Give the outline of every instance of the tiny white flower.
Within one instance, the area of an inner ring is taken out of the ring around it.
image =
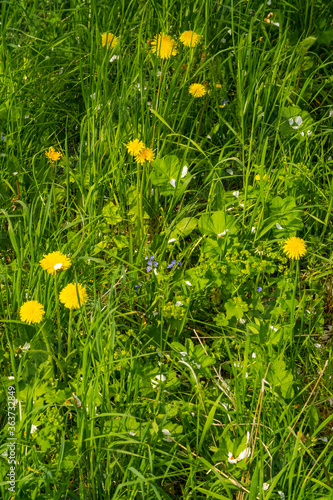
[[[22,350],[23,352],[27,352],[30,348],[31,344],[30,346],[30,343],[25,343],[23,347],[22,346]]]
[[[300,126],[302,125],[303,121],[301,117],[302,116],[297,116],[295,119],[295,123]]]
[[[294,122],[293,118],[290,118],[288,121],[290,126],[292,126]]]
[[[333,115],[333,108],[331,109],[330,109],[329,113],[329,117],[332,117]]]
[[[188,171],[188,167],[186,166],[184,166],[182,170],[181,177],[182,178],[183,178],[187,175]]]
[[[307,135],[311,135],[312,133],[311,129],[310,131],[309,129],[307,132]]]
[[[187,356],[187,352],[183,351],[179,353],[181,354],[180,355],[183,357]]]
[[[158,76],[156,77],[160,77],[161,75],[161,71],[157,71],[156,75]]]
[[[278,22],[272,22],[270,23],[278,27],[280,26]]]
[[[32,435],[37,429],[37,426],[35,425],[31,425],[31,431],[30,431]]]
[[[228,175],[234,175],[234,174],[233,170],[228,168],[227,170],[226,168],[226,172],[230,174]]]
[[[158,380],[162,381],[162,382],[166,380],[166,377],[162,374],[160,375],[156,375],[155,379],[156,378]]]
[[[314,343],[314,347],[318,349],[321,349],[322,345],[319,343]]]
[[[280,495],[281,500],[285,500],[285,496],[284,492],[280,491],[278,491],[279,497]]]
[[[228,211],[235,209],[234,208],[234,207],[230,207],[230,208],[225,209]]]
[[[224,44],[226,43],[226,39],[224,38],[222,38],[221,43]]]
[[[328,442],[328,438],[326,436],[324,437],[319,437],[318,440],[319,440],[326,443]]]
[[[240,203],[239,206],[244,207],[244,204],[242,203]]]
[[[252,358],[256,358],[256,354],[254,351],[252,354]]]
[[[8,378],[9,380],[13,380],[16,378],[13,376],[9,376]]]
[[[49,59],[49,58],[48,54],[45,58],[45,60]]]
[[[232,194],[236,197],[238,198],[240,193],[239,191],[234,191]]]
[[[236,463],[244,459],[249,457],[251,453],[251,448],[247,447],[244,451],[240,453],[240,455],[236,458],[234,458],[231,452],[228,452],[228,462],[231,463]]]
[[[58,263],[54,265],[54,269],[56,270],[60,269],[63,265],[63,263]]]
[[[304,136],[304,131],[303,131],[299,133],[302,134],[300,135]]]
[[[171,436],[171,432],[167,429],[162,429],[162,433],[167,436]]]
[[[155,268],[154,267],[153,271],[156,276],[158,275],[157,269]]]
[[[130,431],[129,432],[130,437],[131,436],[135,436],[136,434],[136,432]]]
[[[119,59],[119,56],[117,55],[113,55],[110,60],[110,64],[111,63],[114,61]]]
[[[245,324],[246,323],[246,319],[242,318],[240,318],[239,321],[240,324]]]
[[[185,281],[185,284],[189,285],[187,286],[192,286],[192,285],[190,281]]]
[[[184,304],[180,301],[177,301],[175,305],[178,307],[183,305]]]
[[[284,229],[283,228],[279,223],[276,223],[276,228],[280,230]]]
[[[170,238],[172,239],[168,240],[168,243],[171,243],[176,241],[176,239],[174,238]]]
[[[226,235],[227,232],[229,232],[229,229],[227,229],[221,233],[218,234],[219,239],[220,238],[225,235]]]
[[[94,93],[90,95],[90,97],[93,101],[95,99],[96,95],[96,93]]]
[[[174,180],[173,177],[170,181],[170,184],[173,185],[171,186],[175,188],[176,184],[175,178]]]
[[[251,229],[251,233],[255,233],[256,232],[256,228],[253,226]]]
[[[211,139],[211,136],[209,135],[207,135],[207,139]]]
[[[24,115],[26,116],[23,118],[28,119],[30,118],[30,115]]]
[[[15,176],[18,175],[18,172],[13,172],[14,177]]]
[[[271,0],[267,0],[267,5],[270,6],[271,4]]]
[[[275,327],[271,325],[269,325],[269,328],[273,330],[274,330],[275,333],[278,329]]]
[[[267,483],[263,483],[263,490],[265,491],[269,489],[270,485]]]
[[[63,67],[61,67],[58,73],[59,75],[63,74]]]
[[[230,35],[232,34],[232,30],[230,28],[228,31],[229,36]]]

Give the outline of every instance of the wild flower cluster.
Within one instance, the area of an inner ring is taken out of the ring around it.
[[[67,309],[77,309],[86,303],[88,299],[88,296],[85,288],[79,283],[69,283],[59,294],[59,300]],[[61,270],[67,270],[71,265],[70,259],[65,255],[58,251],[57,251],[44,255],[44,257],[40,262],[41,267],[49,274],[54,275]],[[36,300],[30,300],[23,304],[20,309],[20,317],[22,321],[29,324],[34,323],[41,323],[42,320],[45,313],[44,306]]]

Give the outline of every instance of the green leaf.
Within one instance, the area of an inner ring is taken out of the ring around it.
[[[177,239],[180,237],[185,237],[189,235],[197,226],[198,223],[196,218],[190,217],[186,217],[177,223],[175,227],[171,233],[169,237],[169,239],[173,239],[173,238]]]
[[[316,42],[317,38],[313,36],[309,36],[300,42],[297,48],[297,52],[301,55],[303,55],[304,51],[306,51]]]
[[[233,299],[229,299],[225,304],[225,306],[227,314],[227,319],[229,319],[233,317],[233,315],[236,319],[240,319],[244,316],[244,312],[248,310],[248,305],[240,298],[242,297],[234,297]]]
[[[103,207],[102,212],[103,215],[108,225],[116,225],[122,221],[122,217],[121,217],[119,209],[113,202],[109,202],[108,204]]]
[[[281,354],[271,363],[269,371],[267,377],[268,382],[273,386],[273,389],[280,389],[282,397],[289,399],[293,397],[294,393],[293,388],[293,376],[291,372],[287,370],[286,365],[283,359],[283,355]]]
[[[222,238],[223,233],[231,231],[235,223],[235,218],[229,215],[226,215],[224,210],[220,210],[212,213],[212,215],[208,214],[203,214],[200,218],[198,224],[199,230],[204,234],[210,235],[221,236]]]

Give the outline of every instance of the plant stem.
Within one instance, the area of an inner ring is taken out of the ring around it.
[[[68,334],[68,344],[67,357],[69,357],[71,349],[71,333],[72,319],[72,315],[73,311],[74,310],[70,309],[69,313],[69,317]]]
[[[59,298],[57,282],[57,274],[55,274],[54,282],[55,286],[56,304],[57,323],[58,331],[58,356],[60,360],[61,354],[61,346],[62,340],[61,323],[60,319],[59,302]]]

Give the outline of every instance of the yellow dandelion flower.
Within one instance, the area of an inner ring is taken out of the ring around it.
[[[196,83],[189,86],[189,93],[195,97],[201,97],[205,95],[207,91],[204,85]]]
[[[58,270],[66,270],[71,266],[71,262],[69,258],[65,255],[58,251],[56,251],[42,256],[44,257],[40,262],[41,267],[45,270],[50,274],[54,274]]]
[[[146,161],[151,162],[154,160],[154,153],[152,149],[148,148],[145,148],[139,152],[135,157],[135,161],[140,164],[142,164]]]
[[[163,59],[169,59],[171,55],[177,55],[176,42],[169,35],[165,35],[163,32],[158,35],[156,35],[151,43],[152,48],[152,52],[156,54],[159,57]]]
[[[102,44],[103,48],[106,44],[107,46],[107,48],[114,48],[117,43],[118,38],[113,34],[111,33],[105,33],[101,35],[102,37]]]
[[[58,161],[62,155],[60,152],[54,151],[56,150],[52,147],[50,147],[48,151],[45,151],[45,154],[48,159],[52,162],[54,161]]]
[[[255,180],[258,181],[260,181],[260,174],[256,174],[255,176]],[[265,173],[263,176],[263,180],[265,180],[267,176]]]
[[[299,258],[304,256],[307,250],[305,242],[303,239],[296,237],[291,237],[286,240],[283,246],[283,250],[284,252],[289,258],[294,259],[299,259]]]
[[[186,31],[182,33],[179,39],[183,44],[185,46],[193,48],[198,42],[200,38],[200,35],[192,31]]]
[[[74,283],[69,284],[60,292],[59,297],[60,302],[63,303],[66,308],[71,309],[77,309],[88,301],[88,296],[85,288],[79,283],[76,284]]]
[[[40,323],[42,320],[45,313],[44,306],[37,301],[33,300],[25,302],[21,307],[20,310],[20,317],[22,321],[29,324],[34,323]]]
[[[144,143],[138,139],[133,139],[135,140],[131,141],[126,145],[128,153],[132,155],[136,155],[140,153],[145,147]]]
[[[222,85],[218,83],[216,84],[216,88],[222,88]]]

